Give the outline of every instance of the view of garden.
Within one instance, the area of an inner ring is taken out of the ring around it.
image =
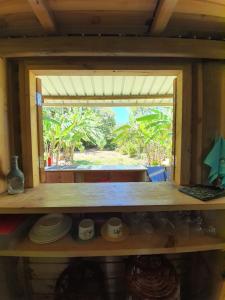
[[[128,122],[118,122],[116,116],[115,112],[112,108],[80,107],[43,107],[43,128],[44,142],[45,160],[55,165],[139,165],[141,164],[154,165],[170,164],[172,153],[172,107],[133,107],[127,108],[129,113]]]

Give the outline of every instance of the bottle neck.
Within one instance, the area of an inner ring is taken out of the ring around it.
[[[17,156],[13,156],[11,161],[11,165],[13,169],[18,169],[18,157]]]

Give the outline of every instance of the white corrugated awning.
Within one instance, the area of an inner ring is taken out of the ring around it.
[[[173,86],[174,76],[39,76],[42,82],[42,92],[45,105],[53,106],[54,105],[60,105],[95,106],[118,106],[141,105],[173,105]]]

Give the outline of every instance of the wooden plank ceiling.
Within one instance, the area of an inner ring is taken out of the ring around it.
[[[0,0],[0,37],[42,36],[45,35],[114,35],[141,35],[196,38],[225,39],[225,0],[115,0],[111,1],[101,0]]]

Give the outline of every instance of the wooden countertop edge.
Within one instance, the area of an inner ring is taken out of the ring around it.
[[[196,199],[179,192],[175,186],[170,183],[89,183],[73,183],[61,184],[42,184],[35,188],[26,190],[24,194],[10,196],[5,193],[0,195],[0,214],[30,214],[53,213],[64,213],[113,212],[156,211],[196,210],[225,210],[225,197],[205,202]]]

